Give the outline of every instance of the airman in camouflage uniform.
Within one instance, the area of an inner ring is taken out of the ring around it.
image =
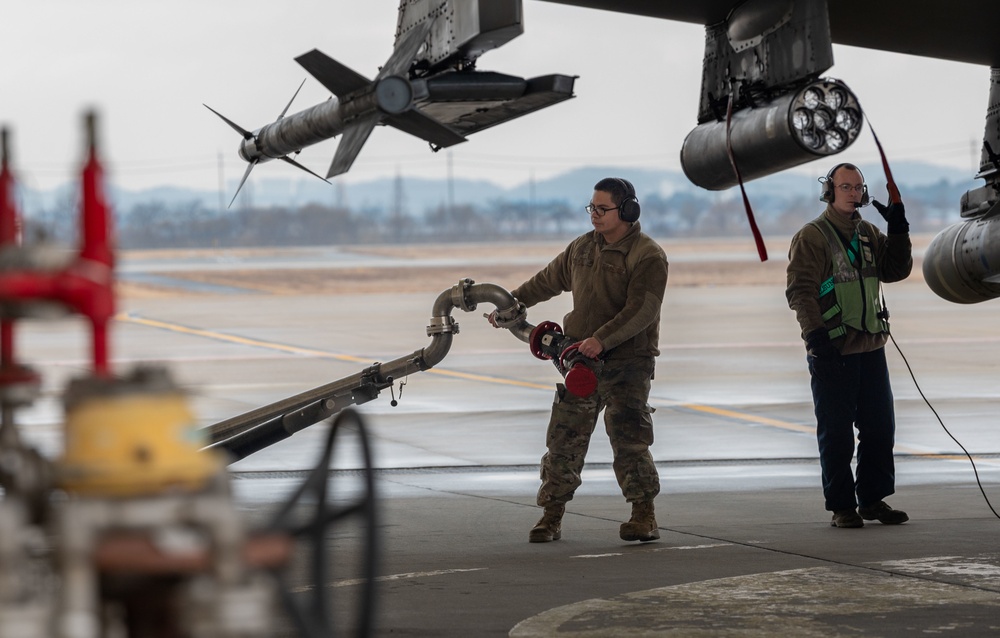
[[[632,504],[632,518],[621,526],[620,535],[623,540],[649,541],[659,538],[652,501],[659,492],[659,479],[649,448],[654,439],[648,398],[658,349],[660,311],[666,287],[668,263],[662,248],[639,229],[639,207],[632,184],[619,178],[606,178],[597,183],[588,211],[595,230],[578,238],[541,271],[511,293],[528,308],[568,290],[573,295],[573,308],[564,319],[564,333],[580,340],[579,351],[586,356],[603,359],[596,392],[586,399],[574,395],[558,384],[546,438],[547,452],[541,459],[541,484],[536,502],[545,509],[543,517],[528,535],[531,542],[559,540],[565,506],[579,486],[586,453],[600,412],[605,411],[605,426],[614,454],[614,471],[625,499]]]

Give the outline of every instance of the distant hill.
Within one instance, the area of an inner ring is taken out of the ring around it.
[[[640,201],[653,195],[666,200],[675,195],[711,196],[720,198],[739,197],[737,188],[715,194],[692,185],[680,171],[603,166],[576,169],[532,184],[526,182],[507,188],[485,180],[454,179],[451,186],[455,204],[482,207],[498,200],[517,202],[533,201],[540,203],[565,203],[571,207],[585,204],[595,183],[605,176],[623,176],[635,184]],[[393,210],[397,196],[397,178],[388,177],[359,183],[327,185],[314,179],[274,179],[255,175],[245,186],[233,207],[296,208],[311,203],[346,206],[356,210],[382,212]],[[108,197],[118,214],[126,214],[136,206],[155,204],[167,209],[193,207],[215,212],[228,203],[231,195],[213,190],[197,190],[166,186],[138,191],[126,191],[112,186],[108,188]],[[810,172],[798,168],[747,183],[750,199],[785,200],[798,197],[818,197],[819,186],[814,180],[824,172],[821,166]],[[919,162],[900,162],[892,167],[895,178],[905,196],[907,189],[944,183],[957,193],[982,185],[963,170]],[[401,176],[398,193],[405,213],[417,217],[449,203],[449,183],[444,179],[408,178]],[[22,188],[21,196],[25,213],[30,216],[39,211],[65,208],[75,197],[75,185],[46,191]],[[874,196],[885,194],[881,165],[861,166]]]

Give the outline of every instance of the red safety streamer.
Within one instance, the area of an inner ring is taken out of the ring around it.
[[[867,114],[864,114],[880,155],[889,194],[889,204],[901,203],[901,196],[894,180],[883,148]]]
[[[761,234],[756,224],[752,210],[736,160],[732,147],[731,138],[731,123],[734,99],[733,91],[731,90],[727,109],[726,128],[726,138],[728,157],[739,184],[748,220],[756,245],[761,262],[765,262],[768,258],[766,248]]]

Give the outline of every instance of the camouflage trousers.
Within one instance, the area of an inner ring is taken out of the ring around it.
[[[595,394],[587,398],[580,398],[568,392],[563,384],[558,384],[546,437],[547,452],[541,459],[541,485],[537,497],[537,504],[543,506],[567,502],[572,499],[575,491],[582,483],[581,474],[589,444],[600,413],[604,411],[605,428],[610,440],[614,458],[613,466],[618,483],[626,500],[630,502],[650,501],[660,492],[659,477],[648,447],[654,442],[651,414],[654,410],[648,403],[654,361],[652,356],[634,359],[605,361]]]

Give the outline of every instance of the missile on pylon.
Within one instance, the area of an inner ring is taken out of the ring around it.
[[[521,0],[496,0],[487,5],[463,0],[446,0],[440,7],[426,2],[401,2],[394,52],[372,81],[314,48],[295,60],[336,97],[285,118],[290,102],[275,121],[251,132],[206,106],[244,137],[237,152],[249,164],[237,189],[237,195],[255,165],[274,159],[285,161],[321,179],[325,179],[289,157],[305,148],[341,134],[341,139],[325,180],[347,172],[376,125],[388,125],[427,141],[434,151],[464,142],[468,135],[573,97],[574,76],[552,75],[528,79],[475,69],[476,58],[489,49],[496,48],[523,32]]]

